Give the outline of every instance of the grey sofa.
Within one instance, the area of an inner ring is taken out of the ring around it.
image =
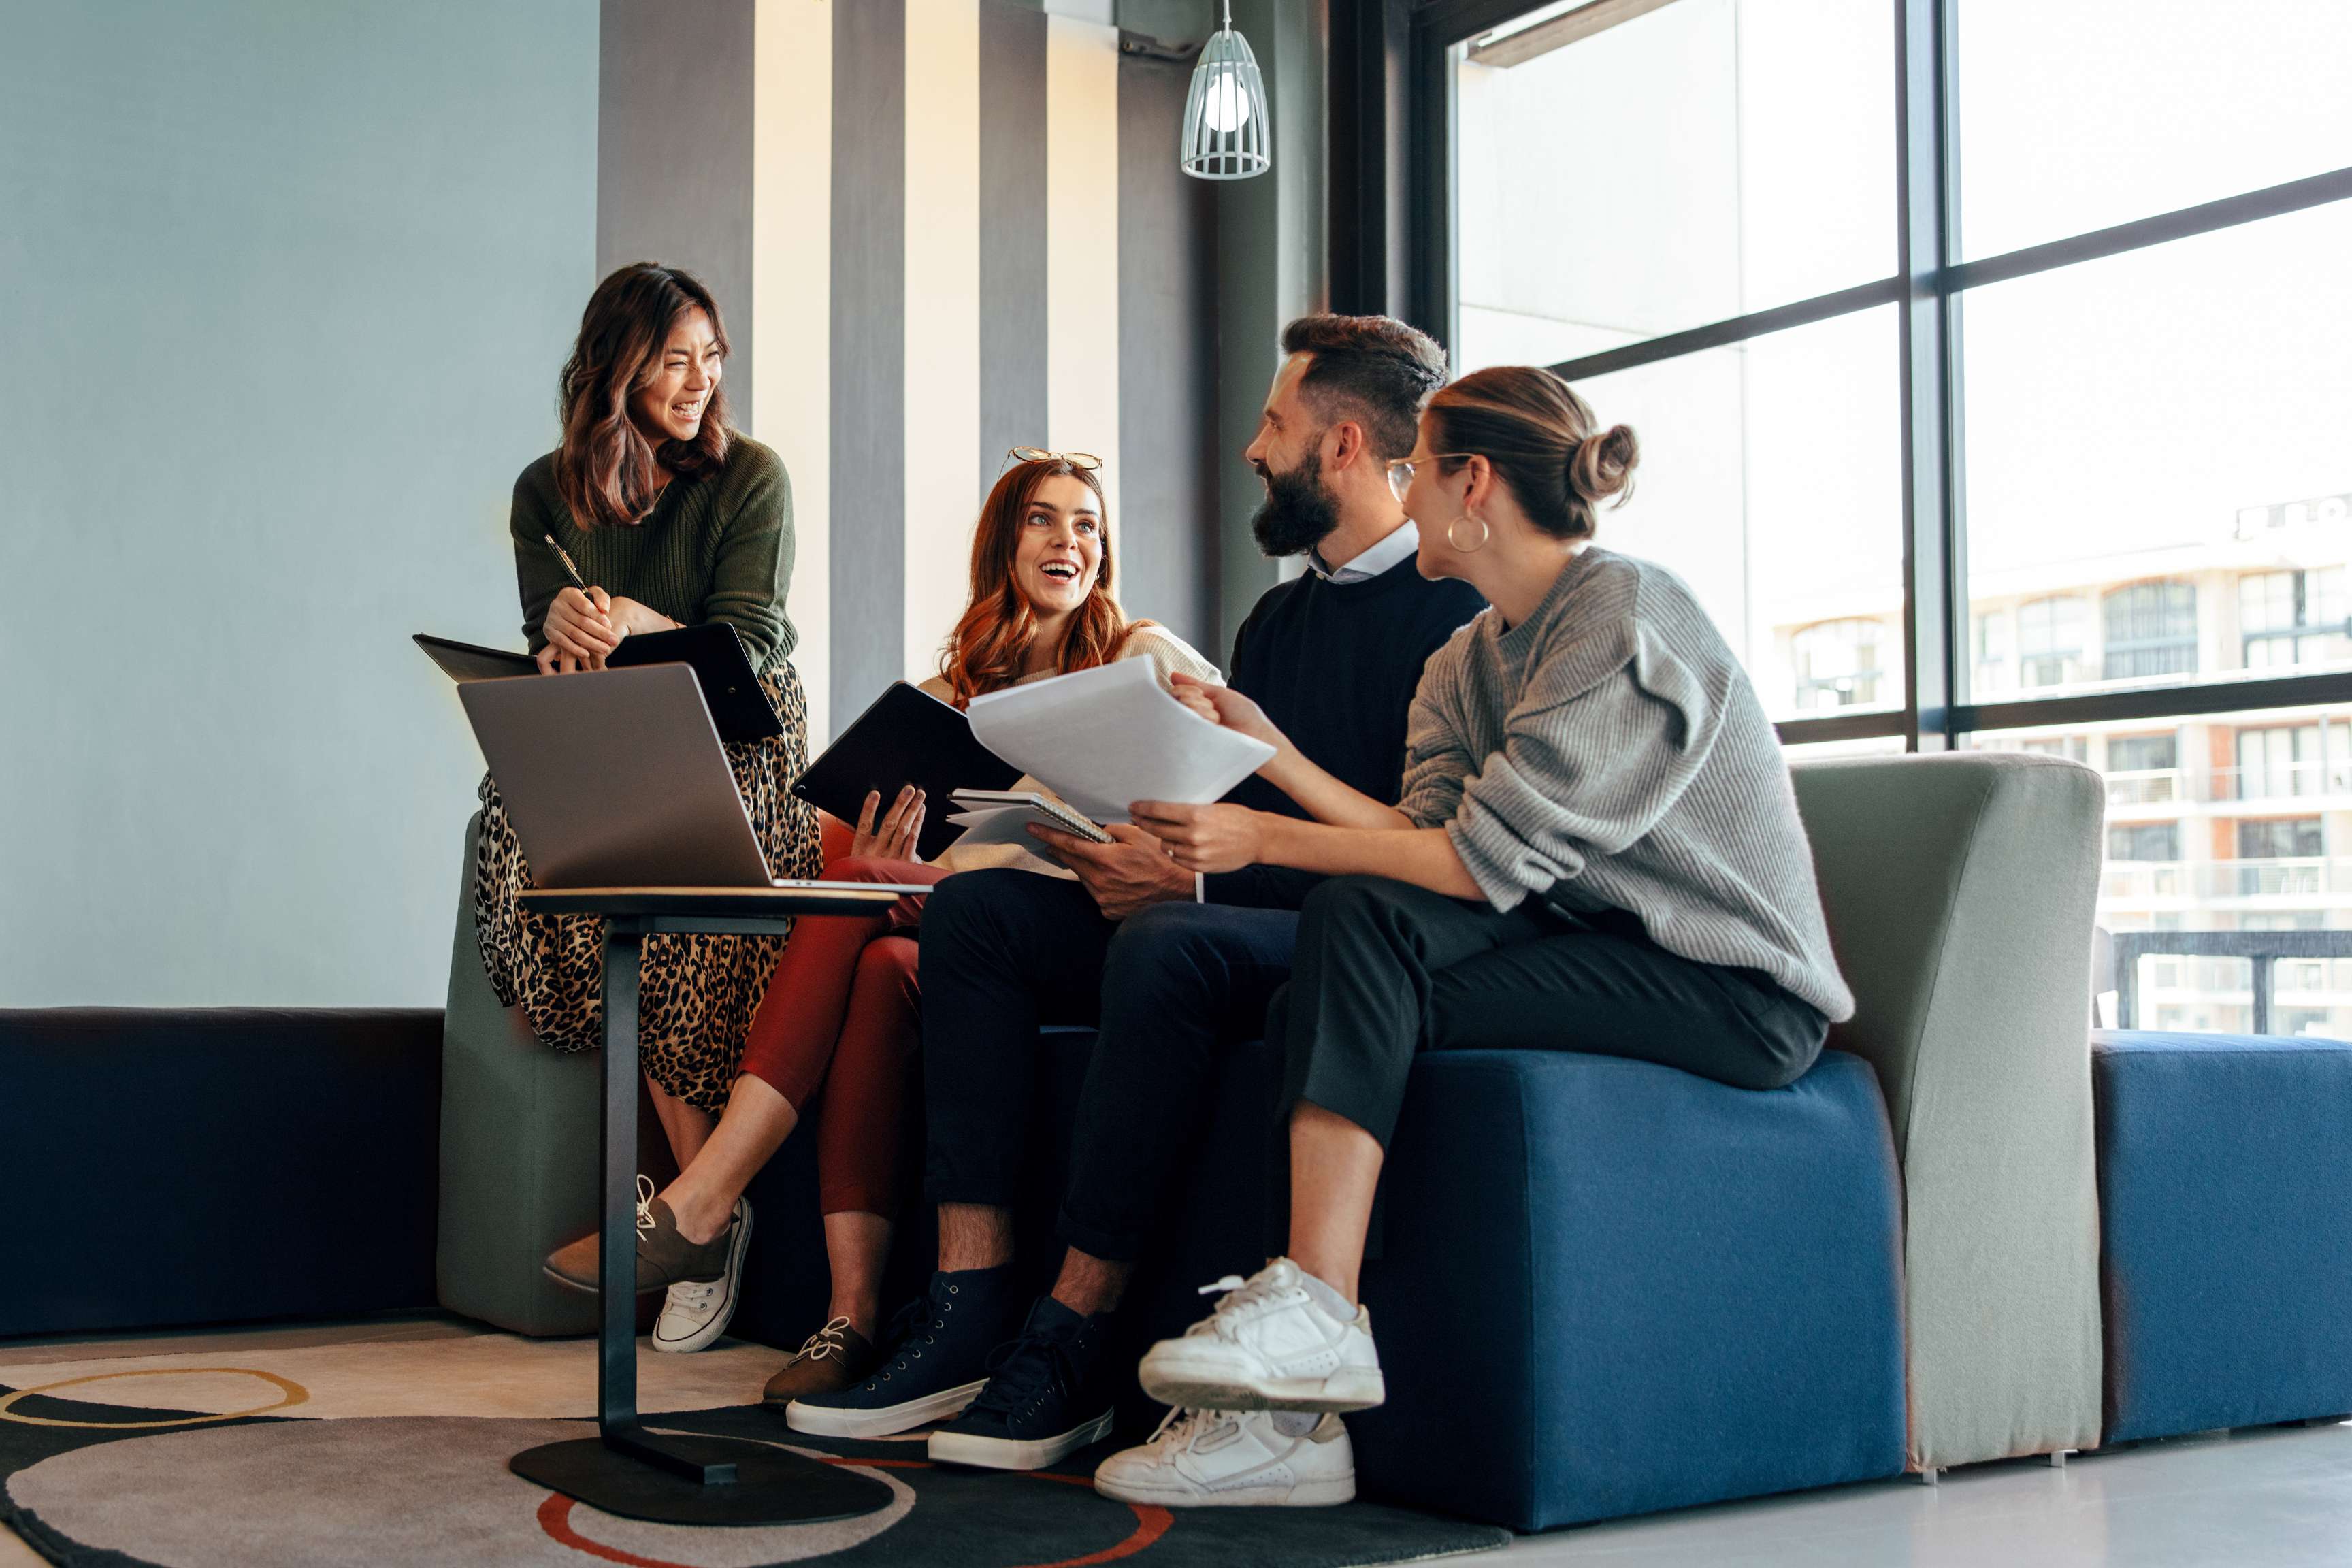
[[[1822,762],[1794,769],[1797,795],[1811,838],[1833,943],[1860,1010],[1828,1043],[1867,1058],[1878,1071],[1903,1171],[1910,1467],[1916,1470],[2097,1446],[2102,1390],[2097,1207],[2086,1009],[2104,799],[2099,775],[2076,763],[2030,755],[1987,752]]]

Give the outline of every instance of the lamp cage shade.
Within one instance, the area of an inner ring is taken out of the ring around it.
[[[1184,112],[1180,159],[1185,174],[1211,180],[1243,179],[1264,173],[1270,165],[1270,121],[1262,74],[1247,41],[1231,26],[1229,15],[1224,26],[1207,40],[1192,78]]]

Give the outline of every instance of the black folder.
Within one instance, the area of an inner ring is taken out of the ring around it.
[[[754,742],[782,734],[783,727],[758,681],[734,626],[724,622],[711,622],[673,630],[628,636],[607,660],[608,668],[681,662],[691,668],[719,737],[729,742]],[[412,640],[451,679],[458,682],[537,674],[537,664],[530,655],[477,646],[417,633]]]
[[[926,792],[926,818],[918,848],[924,859],[933,858],[964,833],[963,827],[946,820],[954,810],[951,793],[960,788],[1000,790],[1016,782],[1022,772],[990,751],[975,738],[965,713],[903,681],[891,684],[791,786],[793,794],[854,826],[868,792],[879,792],[886,811],[900,788],[910,783]]]

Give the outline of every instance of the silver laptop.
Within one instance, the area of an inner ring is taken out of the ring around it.
[[[539,889],[688,887],[824,887],[841,885],[778,879],[765,860],[691,666],[665,664],[567,675],[542,675],[462,682],[457,688]]]

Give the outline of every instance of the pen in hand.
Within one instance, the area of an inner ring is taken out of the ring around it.
[[[585,595],[592,593],[591,587],[585,581],[573,561],[550,533],[542,533],[543,541],[556,556],[573,583]]]
[[[543,532],[542,540],[560,562],[566,573],[594,610],[601,616],[607,613],[604,607],[596,604],[596,591],[588,584],[572,559],[550,532]]]

